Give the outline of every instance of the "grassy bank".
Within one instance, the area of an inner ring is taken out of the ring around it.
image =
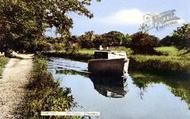
[[[57,57],[66,58],[74,60],[83,61],[88,61],[88,60],[93,58],[93,55],[91,54],[87,54],[82,52],[72,53],[74,54],[69,54],[65,52],[47,52],[45,53],[41,53],[44,55],[48,57]]]
[[[183,49],[182,50],[178,50],[178,49],[172,46],[170,47],[161,47],[155,48],[156,51],[162,54],[163,55],[131,55],[130,58],[130,69],[140,70],[144,70],[167,71],[171,71],[186,72],[190,72],[190,61],[189,63],[190,58],[190,54],[183,54],[187,51]]]
[[[64,111],[68,109],[72,106],[72,96],[70,96],[70,90],[61,88],[59,82],[56,82],[53,78],[47,71],[47,62],[42,58],[35,58],[34,61],[34,67],[30,81],[29,86],[28,84],[27,88],[29,91],[28,96],[27,94],[26,101],[24,107],[24,114],[23,114],[25,118],[41,118],[40,115],[41,111]]]
[[[3,69],[5,65],[8,61],[8,58],[4,57],[0,57],[0,77],[3,71]]]
[[[185,57],[173,56],[159,56],[137,55],[132,55],[134,56],[130,56],[130,69],[134,70],[151,70],[168,71],[172,71],[189,72],[190,70],[190,61],[189,63],[190,58]]]

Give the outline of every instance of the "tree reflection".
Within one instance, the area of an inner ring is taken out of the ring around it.
[[[190,74],[186,73],[160,73],[158,74],[154,73],[154,74],[142,72],[131,72],[130,74],[132,77],[135,85],[142,91],[140,96],[144,95],[143,94],[143,90],[144,92],[145,90],[150,84],[155,83],[162,83],[168,86],[171,92],[176,96],[182,98],[180,99],[184,101],[188,104],[189,110],[190,108]]]

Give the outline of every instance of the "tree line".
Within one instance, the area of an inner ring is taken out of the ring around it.
[[[190,51],[190,24],[185,24],[174,31],[172,35],[169,35],[162,39],[157,38],[157,37],[144,32],[140,31],[131,35],[122,33],[117,31],[111,31],[107,33],[101,34],[96,34],[92,31],[87,32],[80,36],[72,36],[70,30],[73,25],[73,21],[68,15],[68,13],[72,12],[91,18],[94,16],[86,7],[91,4],[92,0],[30,0],[0,0],[0,51],[5,53],[12,50],[23,52],[29,52],[46,51],[54,49],[55,50],[72,50],[79,48],[97,48],[101,45],[104,47],[119,46],[123,46],[131,48],[136,54],[155,54],[154,47],[161,46],[168,46],[173,45],[180,49],[184,48]],[[56,33],[60,34],[61,37],[57,38],[47,38],[44,34],[47,28],[51,28],[56,27]]]
[[[160,39],[157,37],[153,35],[151,35],[145,32],[140,31],[131,35],[127,34],[124,34],[118,31],[111,31],[107,33],[101,34],[96,34],[92,31],[85,32],[83,35],[79,36],[73,36],[67,39],[59,38],[54,38],[56,39],[49,38],[51,42],[51,43],[55,44],[55,49],[59,50],[63,50],[60,48],[64,46],[63,45],[69,49],[69,46],[72,50],[73,44],[77,47],[80,48],[87,48],[87,49],[91,48],[98,49],[101,44],[104,47],[123,46],[129,48],[131,48],[135,54],[156,54],[160,55],[154,50],[155,47],[166,46],[174,46],[178,48],[179,49],[187,49],[188,53],[189,52],[190,48],[190,24],[185,24],[175,30],[174,30],[172,35],[168,35],[162,39]]]

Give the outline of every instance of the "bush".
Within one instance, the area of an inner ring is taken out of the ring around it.
[[[134,54],[151,54],[149,55],[157,54],[155,50],[154,51],[154,47],[157,47],[159,42],[157,37],[150,35],[146,33],[140,32],[136,33],[131,36],[132,39],[130,47],[131,47],[131,48],[134,52]]]
[[[62,43],[55,43],[53,46],[55,47],[53,49],[56,51],[64,51],[65,47],[66,46]]]

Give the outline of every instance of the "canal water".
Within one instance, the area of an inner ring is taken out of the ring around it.
[[[75,105],[70,111],[96,111],[101,113],[100,118],[103,119],[190,119],[190,81],[189,76],[185,76],[170,74],[165,75],[160,74],[151,75],[153,74],[138,72],[130,72],[128,77],[93,77],[89,77],[87,73],[87,63],[78,61],[74,61],[66,59],[60,58],[50,58],[48,65],[48,71],[52,74],[55,79],[60,81],[61,87],[71,89],[71,93],[74,99]]]

